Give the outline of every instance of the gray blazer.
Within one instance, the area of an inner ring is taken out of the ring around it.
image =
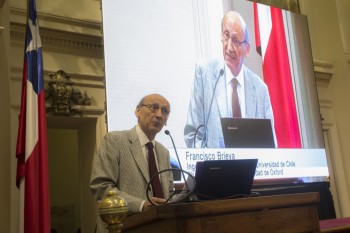
[[[142,202],[147,199],[146,193],[147,189],[147,184],[150,180],[149,175],[148,164],[143,154],[136,130],[135,126],[133,129],[124,131],[114,131],[106,134],[102,142],[98,151],[95,155],[91,174],[90,187],[97,201],[103,199],[105,192],[112,188],[116,189],[118,195],[127,201],[129,208],[129,214],[138,213]],[[169,152],[162,144],[155,142],[156,157],[158,161],[159,171],[171,168]],[[165,197],[168,197],[169,191],[173,184],[172,172],[165,172],[161,174],[160,179]],[[148,190],[149,197],[152,197],[152,190]]]
[[[196,129],[201,125],[207,125],[207,147],[212,148],[225,148],[220,119],[223,117],[229,117],[228,109],[232,107],[227,104],[225,75],[222,75],[218,81],[210,114],[209,119],[207,119],[215,84],[220,75],[220,70],[225,70],[224,60],[217,60],[214,59],[196,63],[194,82],[193,85],[192,93],[188,110],[187,121],[184,130],[184,137],[187,147],[192,148]],[[244,72],[245,92],[245,118],[263,118],[270,119],[274,129],[273,113],[267,86],[261,78],[245,67],[243,71]],[[204,127],[201,127],[198,131],[196,138],[196,148],[200,148],[202,144],[202,140],[204,136]]]

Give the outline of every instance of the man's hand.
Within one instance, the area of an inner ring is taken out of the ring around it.
[[[153,203],[156,204],[163,204],[166,200],[161,198],[153,197],[150,198]],[[142,210],[144,211],[152,206],[152,203],[148,201],[145,201],[144,206],[143,204],[143,208]]]

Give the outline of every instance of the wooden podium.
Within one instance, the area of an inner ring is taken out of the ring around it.
[[[144,212],[128,217],[124,222],[123,233],[135,233],[139,232],[146,233],[150,232],[165,233],[181,232],[182,233],[206,233],[259,232],[320,232],[319,220],[317,210],[317,204],[319,201],[319,193],[304,193],[300,194],[295,194],[255,197],[224,200],[207,201],[176,204],[153,207]]]

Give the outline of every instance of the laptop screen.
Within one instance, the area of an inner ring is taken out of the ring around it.
[[[195,175],[196,183],[194,193],[199,200],[204,200],[227,199],[246,196],[251,194],[251,191],[258,159],[241,159],[239,160],[218,160],[197,162]]]
[[[275,148],[275,143],[270,119],[264,119],[242,118],[221,118],[221,122],[223,135],[226,148]]]

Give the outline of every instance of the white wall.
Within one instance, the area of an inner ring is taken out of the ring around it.
[[[350,202],[349,198],[350,182],[350,145],[347,140],[350,136],[350,108],[347,107],[350,96],[349,88],[350,84],[350,70],[349,53],[348,49],[350,44],[349,29],[350,15],[343,12],[350,12],[350,6],[349,1],[345,0],[330,1],[324,0],[302,0],[300,3],[302,13],[308,16],[308,21],[309,25],[313,57],[316,72],[324,82],[318,87],[321,111],[323,118],[323,126],[325,133],[325,139],[329,146],[328,151],[329,160],[333,169],[330,176],[332,194],[335,199],[337,204],[336,208],[338,217],[350,217]]]

